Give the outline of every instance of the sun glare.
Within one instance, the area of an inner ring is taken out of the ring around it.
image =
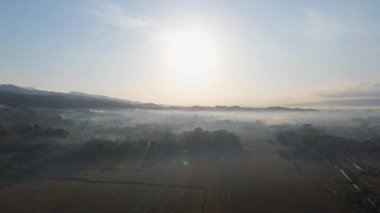
[[[190,82],[205,80],[215,66],[216,58],[216,51],[214,42],[212,38],[206,33],[199,31],[185,30],[172,33],[168,36],[168,42],[167,46],[168,60],[169,65],[174,72],[177,78]]]

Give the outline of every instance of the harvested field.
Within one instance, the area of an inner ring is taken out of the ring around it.
[[[242,153],[216,157],[189,158],[185,156],[165,160],[137,161],[124,161],[113,165],[99,167],[95,166],[80,168],[56,168],[36,175],[23,181],[4,187],[0,191],[0,212],[355,212],[346,203],[332,192],[346,185],[337,171],[319,161],[296,161],[283,158],[275,151],[281,148],[259,140],[257,144],[257,149],[251,144],[250,149]],[[185,159],[189,164],[184,164]]]

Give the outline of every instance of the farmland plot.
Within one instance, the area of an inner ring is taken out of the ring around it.
[[[36,175],[24,181],[0,189],[0,212],[354,212],[351,208],[339,198],[333,195],[326,187],[338,189],[344,182],[339,174],[333,169],[317,161],[304,162],[285,159],[276,152],[281,147],[261,141],[257,142],[241,153],[222,156],[199,157],[179,156],[172,159],[160,160],[155,158],[148,161],[131,161],[127,160],[114,165],[97,167],[95,166],[84,168],[77,172],[71,172],[70,169],[58,168]]]

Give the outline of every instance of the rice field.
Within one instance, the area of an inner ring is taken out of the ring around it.
[[[300,162],[283,158],[276,152],[281,148],[274,144],[270,144],[261,140],[257,140],[245,149],[244,153],[215,157],[196,158],[183,155],[172,159],[162,160],[154,159],[148,162],[140,160],[126,160],[117,164],[105,166],[95,165],[83,168],[79,165],[74,168],[55,168],[18,182],[0,189],[0,212],[356,212],[333,192],[340,187],[344,189],[346,184],[339,173],[329,166],[317,161]]]

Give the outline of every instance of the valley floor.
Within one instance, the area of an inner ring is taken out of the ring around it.
[[[284,158],[277,152],[283,147],[260,140],[251,141],[249,137],[243,138],[243,142],[246,146],[244,153],[224,156],[199,159],[191,158],[185,155],[168,160],[135,161],[127,160],[116,164],[95,165],[88,167],[75,166],[51,169],[48,171],[36,174],[28,179],[0,188],[0,212],[150,212],[355,212],[355,210],[339,196],[339,191],[351,187],[338,172],[320,161],[302,161]]]

